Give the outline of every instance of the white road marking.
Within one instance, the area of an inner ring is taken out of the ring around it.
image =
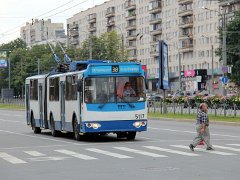
[[[148,127],[148,129],[160,130],[174,132],[188,133],[192,134],[196,134],[196,132],[192,131],[187,131],[177,130],[164,128],[160,128]],[[240,136],[229,135],[219,134],[211,133],[211,135],[220,136],[225,137],[240,138]]]
[[[229,150],[237,152],[240,152],[240,149],[229,147],[224,146],[214,145],[214,147],[222,149]]]
[[[194,150],[195,150],[208,153],[222,155],[235,155],[237,154],[230,153],[219,151],[214,150],[212,151],[207,151],[206,149],[198,148],[194,148]],[[181,148],[185,149],[189,149],[189,147],[188,146],[180,145],[170,145],[173,147]]]
[[[82,154],[67,150],[61,149],[63,150],[53,150],[55,151],[63,154],[72,156],[80,159],[87,160],[93,160],[97,159],[97,158]]]
[[[31,161],[56,161],[68,159],[71,157],[36,157],[34,158],[27,158]]]
[[[179,151],[165,148],[162,148],[154,146],[142,146],[149,149],[161,151],[170,153],[183,155],[188,156],[200,156],[197,154],[191,153]]]
[[[228,144],[226,145],[235,146],[240,146],[240,144]]]
[[[23,164],[28,162],[22,160],[18,158],[3,152],[0,152],[0,158],[1,158],[13,164]]]
[[[48,138],[39,136],[35,135],[37,136],[31,135],[29,135],[20,133],[12,132],[13,131],[0,130],[0,132],[8,133],[11,134],[23,136],[28,137],[34,138],[47,140],[57,142],[69,144],[71,144],[75,145],[77,143],[67,142],[69,141],[58,140],[54,138]]]
[[[122,159],[127,158],[132,158],[132,157],[120,154],[107,151],[94,148],[89,148],[85,150],[92,151],[93,152],[102,154],[118,158]]]
[[[44,156],[46,155],[36,151],[23,151],[26,153],[32,156],[37,157]]]
[[[134,153],[148,156],[155,157],[169,157],[167,156],[153,153],[140,150],[133,149],[125,147],[115,147],[113,148],[121,150]]]
[[[0,121],[4,122],[15,123],[19,123],[26,124],[26,123],[22,121],[8,120],[4,119],[0,119]]]

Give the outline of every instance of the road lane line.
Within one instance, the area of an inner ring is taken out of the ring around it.
[[[1,158],[13,164],[23,164],[28,162],[22,160],[18,158],[3,152],[0,152],[0,158]]]
[[[19,123],[26,124],[26,123],[22,121],[8,120],[4,119],[0,119],[0,121],[4,122],[15,123]]]
[[[214,150],[212,151],[207,151],[206,149],[198,148],[194,148],[194,150],[195,150],[208,153],[222,155],[226,156],[229,155],[235,155],[237,154],[230,153],[219,151]],[[170,145],[173,147],[181,148],[185,149],[189,149],[189,147],[188,146],[180,145]]]
[[[155,157],[167,157],[169,156],[157,154],[149,152],[138,150],[125,147],[115,147],[113,148],[121,150],[134,153],[148,156]]]
[[[101,154],[102,154],[114,157],[122,159],[128,158],[132,158],[132,157],[120,154],[107,151],[94,148],[90,148],[86,149],[86,150]]]
[[[37,151],[24,151],[25,153],[35,157],[38,157],[45,156],[45,154],[43,154]]]
[[[86,160],[93,160],[97,159],[97,158],[82,154],[67,150],[63,149],[61,150],[54,150],[54,151],[67,155],[81,159]]]
[[[50,138],[42,137],[38,135],[34,136],[32,135],[28,135],[20,133],[13,132],[4,130],[0,130],[0,132],[3,132],[11,134],[23,136],[28,137],[40,139],[47,140],[51,141],[64,143],[68,144],[72,144],[75,145],[76,143],[69,142],[61,140],[58,140],[54,138]]]
[[[240,149],[229,147],[217,145],[214,145],[214,147],[227,150],[238,152],[240,152]]]
[[[191,153],[179,151],[165,148],[162,148],[154,146],[142,146],[149,149],[161,151],[170,153],[183,155],[188,156],[200,156],[197,154]]]
[[[160,130],[164,131],[177,132],[185,133],[196,134],[196,132],[192,131],[187,131],[177,130],[164,128],[160,128],[148,127],[148,129]],[[210,134],[216,136],[229,137],[236,138],[240,138],[240,136],[228,135],[220,134],[212,133]]]
[[[228,144],[226,145],[235,146],[240,146],[240,144]]]

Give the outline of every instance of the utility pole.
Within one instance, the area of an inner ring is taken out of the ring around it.
[[[39,58],[37,58],[38,68],[38,76],[40,73],[40,63]]]
[[[223,39],[222,50],[223,66],[223,67],[227,66],[227,61],[226,46],[226,14],[225,11],[222,17],[223,19],[222,18],[223,23],[222,21],[223,25],[222,23],[223,27],[222,29],[223,35]],[[226,90],[223,84],[222,89],[222,93],[225,97],[226,95]],[[226,75],[223,71],[223,77],[227,76]]]
[[[180,52],[178,52],[178,56],[179,66],[179,84],[180,92],[182,92],[182,84],[181,71],[181,56]]]
[[[214,56],[213,58],[214,54],[214,49],[213,45],[211,45],[212,55],[212,74],[211,78],[212,80],[212,94],[214,94]]]
[[[92,60],[92,35],[89,35],[89,59]]]
[[[8,61],[9,65],[8,63],[9,67],[9,89],[11,89],[11,70],[10,66],[11,68],[10,58],[9,56]]]
[[[124,38],[123,33],[121,37],[122,43],[122,48],[121,46],[122,50],[122,58],[121,58],[123,62],[124,60]]]

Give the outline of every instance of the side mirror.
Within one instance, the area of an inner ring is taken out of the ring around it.
[[[78,80],[77,83],[77,90],[78,92],[82,92],[83,85],[82,84],[82,80]]]

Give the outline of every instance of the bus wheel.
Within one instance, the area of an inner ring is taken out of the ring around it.
[[[31,123],[32,129],[35,134],[37,134],[41,133],[41,131],[40,127],[36,127],[35,124],[34,120],[34,116],[32,114],[31,119]]]
[[[50,121],[51,129],[51,133],[53,137],[55,137],[59,136],[59,134],[60,132],[56,130],[55,129],[55,125],[53,117],[51,115]]]
[[[134,140],[136,136],[136,132],[127,132],[126,136],[128,140]]]
[[[78,123],[76,118],[74,118],[73,125],[73,129],[74,133],[73,131],[74,135],[74,139],[78,141],[82,140],[81,139],[81,134],[80,136],[79,131],[80,133]]]

